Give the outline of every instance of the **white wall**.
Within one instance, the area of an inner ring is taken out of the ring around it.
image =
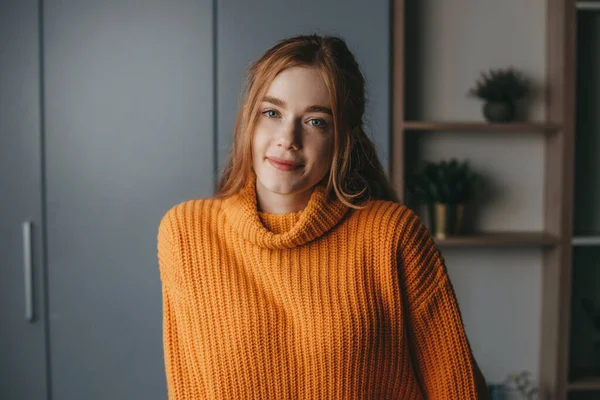
[[[450,120],[483,120],[480,101],[465,95],[483,70],[512,65],[533,78],[539,87],[545,80],[545,37],[546,5],[544,0],[419,0],[416,19],[409,21],[418,41],[409,44],[418,50],[411,52],[408,69],[419,75],[418,82],[405,101],[414,102],[409,107],[418,110],[406,117],[431,121]],[[508,374],[526,369],[537,375],[540,339],[542,254],[540,247],[522,248],[442,248],[463,315],[467,333],[477,359],[489,382],[502,381]],[[467,158],[475,169],[486,176],[493,184],[493,190],[478,208],[476,227],[483,230],[542,230],[543,226],[544,139],[540,133],[415,133],[408,135],[419,135],[420,158],[433,160],[452,157]],[[529,119],[544,120],[543,93],[539,92],[529,106]]]

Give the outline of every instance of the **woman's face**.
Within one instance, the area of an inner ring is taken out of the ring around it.
[[[257,177],[257,186],[262,185],[260,189],[279,194],[293,194],[309,190],[320,181],[329,171],[333,152],[333,118],[331,112],[331,103],[327,89],[319,72],[313,68],[297,66],[285,69],[276,76],[259,106],[259,116],[252,142],[252,164]],[[287,161],[293,165],[281,164],[277,161]]]

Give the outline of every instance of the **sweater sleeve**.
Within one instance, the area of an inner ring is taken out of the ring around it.
[[[454,290],[446,270],[445,262],[428,231],[416,214],[407,209],[407,215],[401,231],[399,255],[399,277],[404,287],[407,330],[409,338],[413,363],[425,397],[430,400],[447,399],[489,399],[487,385],[474,357],[465,331],[461,314]]]
[[[172,216],[169,211],[162,219],[158,229],[157,246],[159,267],[161,280],[163,313],[163,343],[165,372],[169,400],[178,400],[194,398],[199,398],[190,385],[190,375],[184,357],[184,351],[178,329],[178,319],[176,314],[175,297],[173,288],[174,282],[173,275],[179,264],[173,236],[173,225]]]

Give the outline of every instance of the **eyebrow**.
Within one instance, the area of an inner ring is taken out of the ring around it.
[[[307,107],[306,112],[318,112],[325,113],[332,116],[332,110],[328,107],[317,105],[314,105]],[[286,109],[286,102],[280,99],[270,96],[265,96],[263,99],[264,102],[267,102]]]

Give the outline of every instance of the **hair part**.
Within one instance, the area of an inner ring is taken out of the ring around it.
[[[364,203],[370,200],[387,200],[399,202],[398,197],[381,164],[374,144],[364,131],[365,93],[365,83],[363,75],[353,55],[342,38],[335,36],[322,36],[314,34],[296,36],[281,40],[263,54],[250,68],[243,89],[244,100],[238,112],[232,147],[218,183],[216,197],[221,198],[229,197],[243,188],[251,172],[252,164],[252,139],[259,115],[259,107],[271,83],[278,74],[285,69],[297,66],[316,68],[323,78],[332,103],[334,146],[330,172],[323,178],[327,180],[327,194],[337,196],[340,201],[349,207],[357,209],[364,208]]]

